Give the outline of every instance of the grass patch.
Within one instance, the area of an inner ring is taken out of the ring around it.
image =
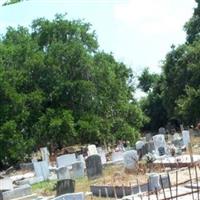
[[[45,181],[38,183],[32,185],[32,192],[35,193],[39,194],[43,196],[50,196],[55,195],[56,191],[55,189],[56,183],[58,181],[54,180],[50,180],[52,181]]]

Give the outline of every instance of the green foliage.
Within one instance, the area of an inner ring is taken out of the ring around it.
[[[178,99],[177,102],[177,110],[178,114],[182,117],[183,121],[187,123],[192,123],[196,124],[199,122],[200,118],[200,111],[199,107],[200,99],[200,88],[196,89],[192,87],[186,87],[186,94]]]
[[[8,0],[2,5],[5,6],[13,4],[18,3],[24,0]]]
[[[91,25],[80,20],[68,21],[64,15],[57,15],[54,20],[50,21],[43,18],[39,19],[33,21],[30,31],[26,28],[20,26],[16,28],[9,27],[6,33],[0,40],[0,107],[1,111],[0,122],[0,145],[1,147],[0,164],[5,166],[23,160],[25,154],[46,145],[60,147],[77,143],[108,142],[115,140],[121,137],[128,139],[133,143],[139,135],[139,130],[146,119],[134,98],[133,73],[122,63],[117,62],[113,56],[104,52],[99,51],[98,44],[94,31],[91,31]],[[12,141],[12,146],[7,152],[7,148],[11,145]]]
[[[148,68],[145,68],[142,73],[140,77],[138,78],[139,82],[139,83],[138,87],[144,91],[144,92],[148,92],[153,89],[154,85],[154,83],[155,85],[159,77],[159,75],[155,74],[150,74],[150,73]]]
[[[197,6],[194,10],[193,16],[190,19],[185,25],[185,27],[184,27],[187,34],[187,41],[188,43],[192,43],[194,41],[199,39],[200,27],[200,2],[199,0],[195,0],[197,4]]]

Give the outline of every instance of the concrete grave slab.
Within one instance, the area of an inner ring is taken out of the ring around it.
[[[73,193],[65,194],[61,196],[55,198],[54,200],[85,200],[85,196],[83,192],[78,192],[80,193]]]
[[[56,161],[57,159],[57,167],[60,167],[69,166],[73,163],[77,161],[76,156],[75,154],[67,154],[57,157]]]

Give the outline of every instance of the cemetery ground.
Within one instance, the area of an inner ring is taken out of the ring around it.
[[[90,190],[90,186],[93,185],[113,185],[111,186],[120,185],[129,186],[130,184],[135,185],[137,185],[139,180],[139,184],[143,184],[147,182],[148,177],[144,170],[140,167],[139,171],[134,171],[127,173],[124,168],[122,163],[117,165],[112,165],[104,166],[103,171],[103,176],[96,178],[98,179],[91,180],[86,177],[88,176],[85,176],[76,180],[75,188],[75,192],[89,192]],[[32,192],[37,194],[41,196],[55,196],[56,192],[56,187],[55,189],[56,181],[57,180],[48,180],[50,181],[46,181],[32,185]],[[196,154],[200,154],[200,137],[196,136],[192,136],[191,141],[193,149],[193,153]],[[182,171],[178,174],[180,175],[182,184],[188,180],[188,172],[187,170],[186,171]],[[155,172],[161,173],[167,170],[170,171],[172,170],[169,168],[162,168],[162,166],[159,167],[154,169]],[[173,184],[175,184],[176,180],[175,173],[171,173],[170,178]],[[139,164],[145,168],[146,167],[144,162],[140,160]],[[192,176],[194,176],[194,169],[191,170]],[[104,199],[106,198],[94,197],[93,198]],[[185,152],[186,155],[189,152]],[[115,181],[113,180],[115,177]]]
[[[141,194],[146,198],[147,191],[149,196],[149,180],[152,174],[156,174],[159,182],[163,179],[167,185],[159,189],[158,193],[150,193],[154,195],[152,199],[168,199],[166,198],[157,198],[155,194],[162,196],[162,189],[166,187],[166,192],[175,188],[176,194],[178,189],[180,195],[186,191],[186,184],[197,184],[198,189],[198,182],[200,175],[200,169],[199,165],[200,161],[199,157],[200,153],[200,137],[198,136],[190,135],[190,142],[192,145],[193,156],[197,155],[198,163],[192,166],[189,154],[191,154],[188,148],[180,154],[177,154],[175,157],[170,155],[169,152],[163,157],[159,155],[158,156],[155,161],[160,161],[158,162],[149,163],[143,159],[135,161],[135,153],[139,155],[139,152],[129,149],[124,151],[123,154],[114,151],[111,156],[112,162],[108,161],[104,162],[105,157],[101,157],[103,148],[98,149],[95,145],[89,145],[88,157],[85,160],[85,170],[82,172],[83,165],[79,165],[81,161],[76,159],[82,159],[83,157],[75,156],[75,154],[66,154],[58,156],[55,161],[51,162],[51,166],[46,166],[45,155],[43,161],[33,161],[34,171],[23,169],[17,171],[13,171],[9,173],[10,178],[20,176],[24,177],[28,174],[35,174],[37,178],[43,175],[45,181],[41,181],[31,184],[31,193],[36,196],[46,200],[54,199],[58,194],[58,181],[67,179],[70,180],[75,179],[75,186],[72,193],[76,194],[80,192],[85,192],[87,200],[92,199],[112,199],[117,197],[107,195],[106,188],[120,188],[122,196],[117,196],[118,199],[128,197],[127,187],[131,189],[131,194]],[[174,161],[168,166],[165,165],[164,158],[171,158],[177,160],[177,165],[171,165]],[[187,167],[182,167],[178,161],[179,158],[186,158],[181,161],[186,161]],[[69,160],[74,163],[66,170],[62,171],[63,165],[68,165]],[[155,136],[160,138],[158,143],[163,145],[164,135],[159,135],[159,134]],[[96,176],[88,174],[88,170],[92,171],[95,169]],[[172,145],[168,142],[173,142],[172,138],[168,139],[165,145]],[[42,148],[43,154],[48,156],[48,152],[46,152],[45,148]],[[154,146],[156,145],[154,138],[154,135],[150,141],[151,144],[154,139]],[[20,183],[19,182],[13,181],[13,186]],[[90,187],[96,188],[96,194]],[[75,171],[79,177],[74,178]],[[99,163],[98,159],[103,159],[102,162]],[[20,179],[21,184],[24,180],[24,178]],[[135,147],[137,150],[137,142]],[[129,167],[131,162],[131,170]],[[101,165],[100,169],[97,165]],[[158,191],[154,187],[153,190]],[[174,192],[170,191],[171,195]],[[142,142],[142,137],[140,143]],[[103,189],[104,195],[102,192]]]

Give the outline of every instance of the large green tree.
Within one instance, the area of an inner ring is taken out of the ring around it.
[[[10,164],[25,158],[27,154],[43,145],[52,145],[60,147],[77,143],[108,142],[118,139],[128,139],[133,143],[139,135],[139,130],[145,120],[144,115],[133,97],[134,93],[134,88],[133,81],[134,77],[130,69],[123,64],[116,61],[112,54],[108,54],[99,50],[95,32],[91,30],[91,25],[80,20],[68,21],[64,15],[57,15],[54,20],[50,21],[43,18],[34,20],[30,30],[24,27],[12,28],[8,28],[6,34],[0,38],[0,79],[1,87],[0,106],[1,110],[0,123],[0,165]],[[11,146],[9,151],[5,150]]]

